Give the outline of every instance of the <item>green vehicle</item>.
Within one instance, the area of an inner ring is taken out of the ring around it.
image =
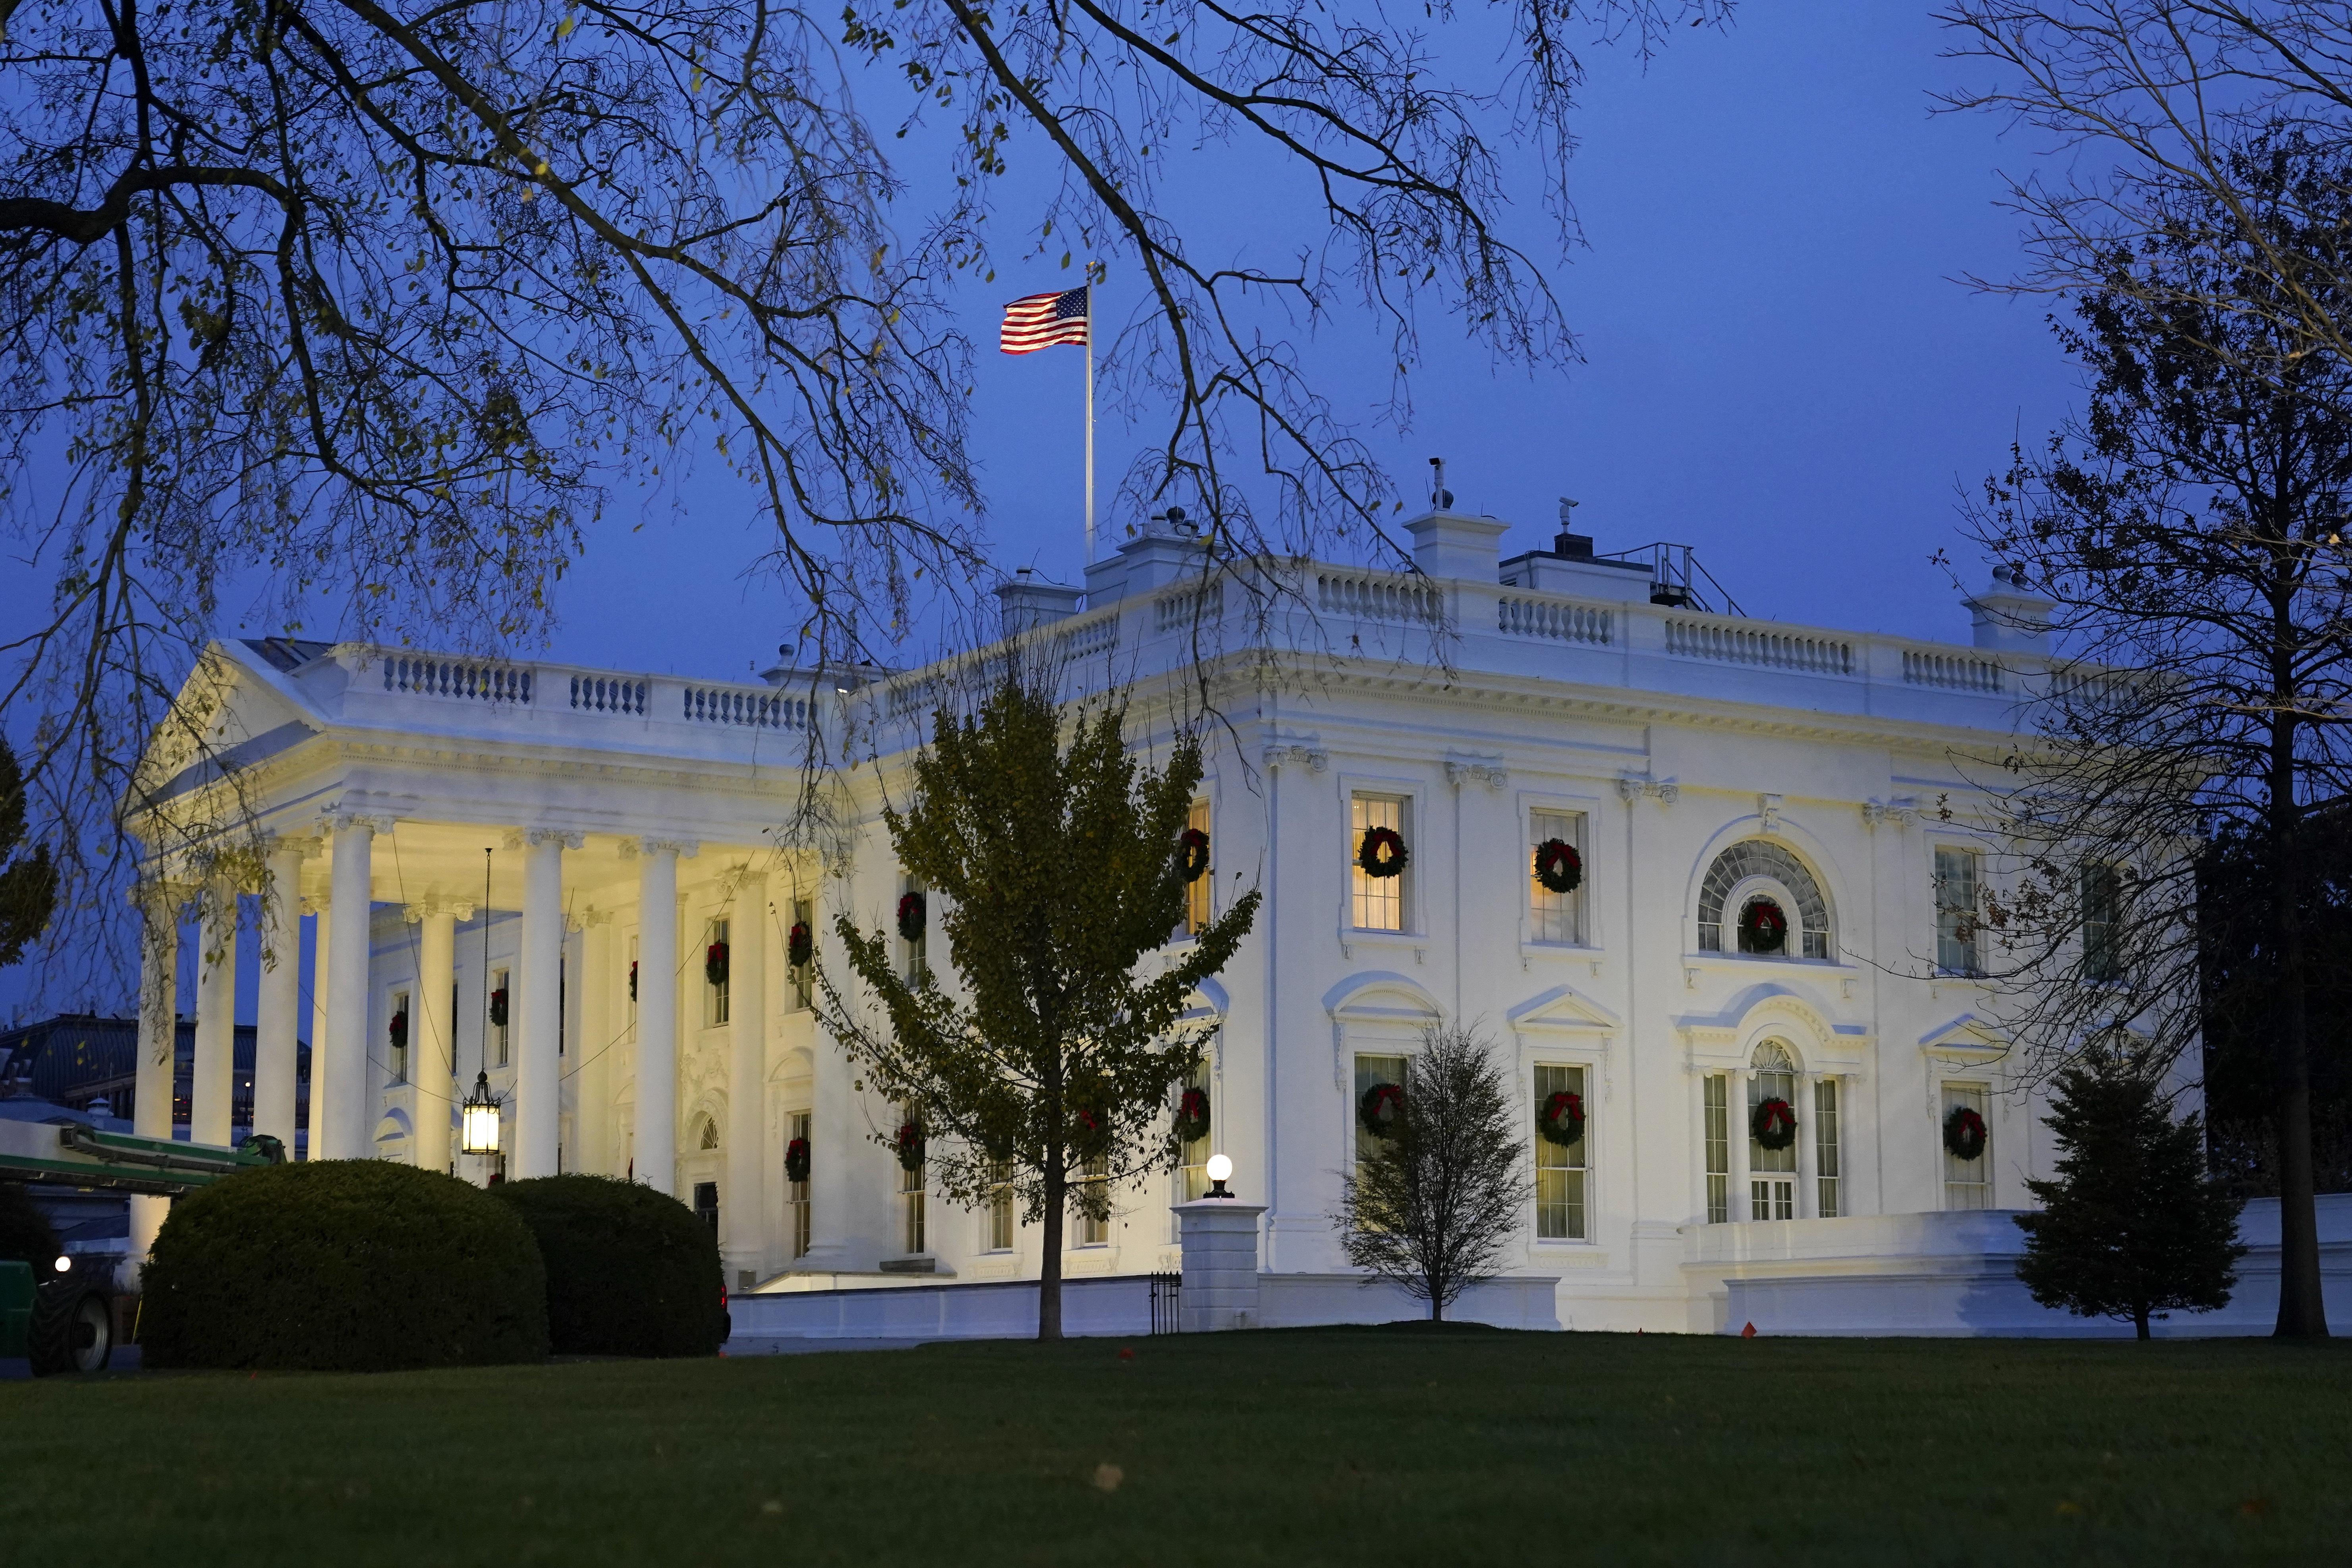
[[[284,1162],[283,1146],[273,1136],[249,1137],[238,1150],[109,1132],[71,1121],[31,1122],[0,1121],[0,1181],[173,1197],[246,1170]],[[109,1259],[60,1255],[45,1264],[0,1260],[0,1358],[26,1357],[35,1375],[104,1370],[116,1342],[135,1321],[136,1296]]]

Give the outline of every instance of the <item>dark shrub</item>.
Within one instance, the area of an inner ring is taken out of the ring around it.
[[[511,1210],[478,1188],[440,1173],[378,1161],[334,1161],[272,1166],[238,1174],[174,1202],[143,1274],[142,1342],[147,1366],[372,1371],[535,1361],[547,1354],[544,1268],[530,1233]]]
[[[546,1263],[548,1320],[552,1348],[559,1353],[660,1357],[712,1356],[725,1337],[721,1261],[709,1226],[687,1205],[646,1185],[599,1175],[565,1174],[502,1184],[492,1191],[529,1224]]]
[[[60,1248],[58,1239],[44,1213],[34,1203],[22,1184],[0,1182],[0,1261],[20,1261],[33,1265],[37,1279],[47,1277]]]

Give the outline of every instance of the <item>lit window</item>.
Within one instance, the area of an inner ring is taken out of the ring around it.
[[[1082,1176],[1071,1192],[1075,1212],[1075,1246],[1081,1247],[1107,1246],[1109,1237],[1108,1155],[1089,1158],[1084,1164]]]
[[[1937,910],[1937,968],[1944,973],[1965,975],[1980,974],[1979,939],[1979,857],[1974,850],[1939,847],[1935,852]]]
[[[1530,936],[1534,942],[1570,944],[1581,942],[1582,885],[1570,892],[1554,892],[1537,878],[1534,856],[1547,843],[1558,839],[1582,855],[1582,815],[1537,810],[1530,814],[1530,858],[1529,863]]]
[[[1178,1175],[1179,1202],[1193,1201],[1205,1195],[1210,1185],[1205,1173],[1206,1163],[1212,1152],[1213,1138],[1206,1134],[1199,1138],[1186,1141],[1181,1144]],[[1184,1091],[1198,1090],[1205,1093],[1209,1088],[1210,1064],[1205,1057],[1194,1068],[1184,1085]]]
[[[1366,1125],[1361,1109],[1373,1088],[1384,1084],[1403,1088],[1407,1082],[1408,1058],[1402,1055],[1358,1055],[1355,1059],[1355,1090],[1350,1108],[1350,1119],[1355,1130],[1355,1146],[1359,1178],[1363,1163],[1380,1147],[1381,1138]]]
[[[1735,940],[1727,949],[1723,927],[1727,923],[1727,909],[1736,889],[1760,878],[1782,889],[1793,901],[1793,910],[1781,906],[1784,931],[1778,951],[1779,955],[1824,961],[1832,956],[1831,912],[1825,897],[1811,871],[1784,847],[1768,840],[1748,840],[1727,847],[1709,868],[1701,886],[1696,925],[1700,952],[1743,951],[1737,938],[1739,914],[1757,899],[1742,892],[1736,907],[1728,907],[1728,922],[1734,926]]]
[[[1211,897],[1213,877],[1205,869],[1202,875],[1186,885],[1186,904],[1182,933],[1188,937],[1197,937],[1212,921]],[[1187,820],[1188,830],[1208,836],[1211,825],[1210,806],[1206,801],[1195,801],[1191,806]],[[1210,850],[1213,854],[1213,839]]]
[[[998,1252],[1012,1250],[1014,1241],[1014,1197],[1012,1163],[1007,1160],[994,1164],[985,1206],[986,1250]]]
[[[1346,846],[1350,879],[1352,924],[1359,930],[1402,931],[1405,928],[1405,887],[1413,871],[1409,865],[1393,876],[1373,877],[1362,868],[1359,855],[1367,831],[1379,826],[1394,832],[1411,847],[1407,803],[1400,797],[1358,795],[1351,800],[1350,828]]]
[[[1586,1179],[1589,1135],[1563,1146],[1538,1127],[1535,1134],[1537,1226],[1538,1240],[1586,1239]],[[1586,1071],[1582,1067],[1538,1065],[1533,1068],[1534,1107],[1539,1119],[1558,1094],[1574,1094],[1580,1107],[1586,1102]]]

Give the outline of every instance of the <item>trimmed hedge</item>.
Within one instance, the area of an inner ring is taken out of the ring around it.
[[[366,1371],[531,1362],[547,1354],[546,1273],[537,1245],[514,1211],[474,1186],[443,1173],[379,1161],[331,1161],[271,1166],[240,1173],[174,1201],[143,1274],[142,1357],[148,1366]]]
[[[0,1183],[0,1261],[21,1261],[34,1266],[36,1280],[48,1278],[60,1249],[59,1240],[43,1211],[34,1203],[23,1184]]]
[[[720,1257],[708,1224],[685,1205],[644,1184],[592,1174],[564,1174],[501,1184],[490,1190],[530,1227],[546,1264],[547,1313],[551,1344],[557,1353],[650,1357],[713,1356],[726,1336]]]

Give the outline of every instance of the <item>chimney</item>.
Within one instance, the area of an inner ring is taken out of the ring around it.
[[[1076,612],[1083,589],[1050,584],[1036,578],[1032,568],[1023,567],[995,588],[1000,602],[1003,636],[1011,637],[1069,617]]]
[[[1991,587],[1963,601],[1971,612],[1974,647],[1989,650],[2048,655],[2051,650],[2050,617],[2055,601],[2031,592],[2021,568],[2002,564],[1994,566]]]

